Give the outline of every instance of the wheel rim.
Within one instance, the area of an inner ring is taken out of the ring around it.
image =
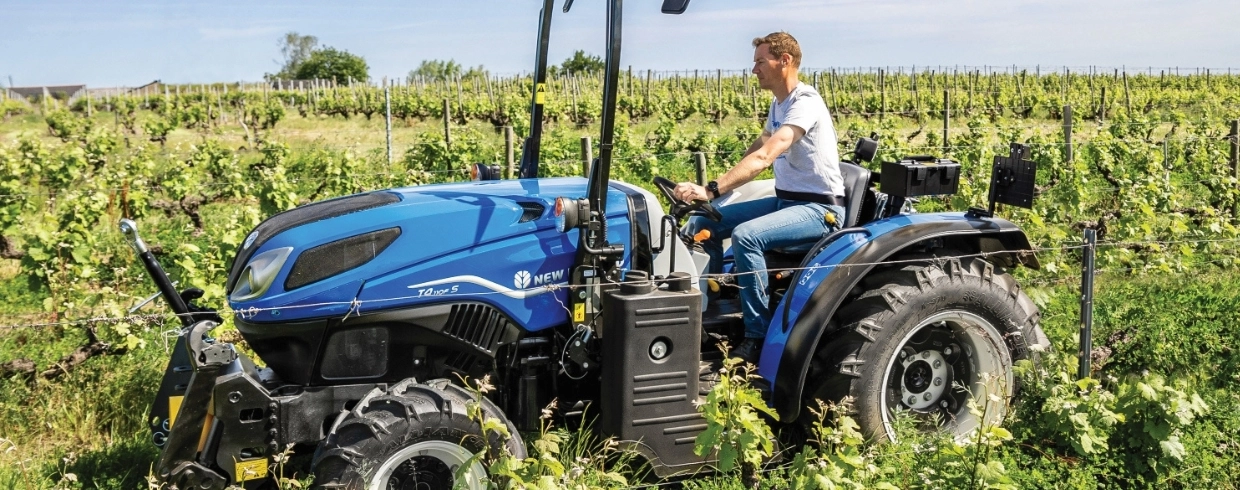
[[[460,445],[445,441],[432,440],[417,443],[401,449],[386,460],[372,475],[368,490],[450,490],[454,488],[455,474],[458,469],[469,461],[470,465],[465,475],[467,482],[466,489],[481,489],[486,479],[486,472],[478,461],[470,462],[474,454]]]
[[[1012,392],[1013,380],[1011,357],[997,328],[989,321],[973,313],[960,310],[951,310],[938,313],[922,321],[900,340],[884,371],[881,404],[882,419],[888,438],[895,441],[893,415],[896,410],[910,411],[922,424],[947,430],[959,436],[966,435],[982,423],[997,423],[1003,417],[1007,399]],[[978,399],[984,415],[980,417],[971,413],[968,406],[970,398]],[[997,401],[990,398],[991,394],[1000,395]]]

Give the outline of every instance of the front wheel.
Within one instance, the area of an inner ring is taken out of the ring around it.
[[[895,418],[899,412],[910,414],[922,429],[940,429],[961,437],[980,426],[1001,423],[1016,388],[1013,366],[1016,361],[1033,358],[1036,345],[1047,347],[1045,336],[1040,330],[1038,309],[1020,289],[1012,277],[980,258],[948,259],[945,264],[918,264],[882,270],[863,280],[863,292],[837,313],[841,335],[821,350],[816,361],[826,380],[811,391],[816,398],[837,400],[850,395],[857,424],[870,438],[895,440]]]
[[[478,422],[469,418],[466,411],[473,395],[446,380],[437,380],[421,385],[408,380],[386,390],[374,389],[352,409],[340,415],[316,453],[313,463],[316,487],[367,490],[450,490],[454,488],[484,489],[489,478],[483,463],[473,457],[480,452],[506,450],[514,457],[522,459],[526,456],[524,445],[515,428],[495,405],[486,399],[482,399],[482,416],[502,420],[510,433],[508,438],[494,432],[484,437]],[[464,485],[456,485],[456,477],[464,475]]]

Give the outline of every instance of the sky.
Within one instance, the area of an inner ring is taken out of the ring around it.
[[[693,0],[683,16],[660,15],[659,0],[625,1],[622,64],[640,70],[706,69],[747,70],[752,62],[751,39],[775,31],[788,31],[802,43],[804,69],[883,66],[1009,66],[1083,69],[1091,65],[1142,70],[1152,67],[1203,67],[1240,73],[1240,4],[1235,0],[822,0]],[[287,31],[316,36],[321,44],[360,55],[369,63],[371,78],[402,78],[424,59],[454,60],[465,66],[481,65],[497,76],[532,71],[540,0],[224,1],[0,0],[0,85],[28,86],[83,83],[93,87],[138,86],[157,79],[170,83],[256,81],[280,68],[279,41]],[[569,14],[560,10],[564,0],[556,0],[549,60],[559,63],[578,49],[601,56],[605,49],[605,0],[576,0]]]

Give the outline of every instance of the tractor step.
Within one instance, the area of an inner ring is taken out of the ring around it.
[[[705,351],[715,347],[717,337],[729,338],[738,338],[744,331],[740,300],[737,297],[728,299],[715,299],[710,301],[708,308],[702,313],[702,323],[704,334],[703,339]]]
[[[720,377],[720,371],[723,365],[722,359],[710,361],[704,360],[699,363],[699,369],[698,373],[699,379],[699,396],[706,397],[718,382]]]

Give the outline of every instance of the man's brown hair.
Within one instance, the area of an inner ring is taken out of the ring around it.
[[[780,58],[784,54],[790,54],[793,67],[799,67],[802,55],[799,44],[794,37],[783,31],[771,33],[766,36],[753,39],[753,47],[756,48],[763,44],[769,44],[769,50],[775,57]]]

